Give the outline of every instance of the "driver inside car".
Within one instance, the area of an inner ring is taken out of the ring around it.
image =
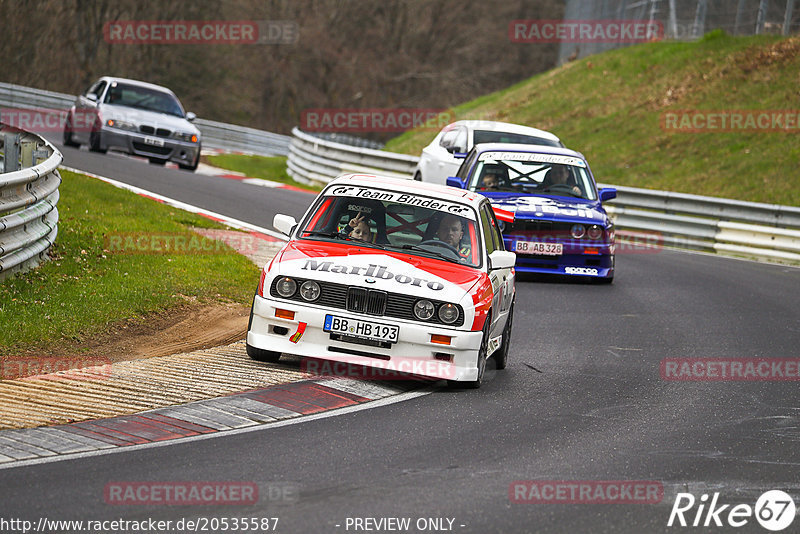
[[[470,255],[470,247],[460,245],[464,234],[463,225],[461,219],[457,216],[448,213],[441,221],[436,236],[439,240],[445,243],[457,251],[462,260]]]
[[[567,181],[570,177],[570,173],[568,169],[565,165],[555,164],[547,171],[544,181],[545,189],[560,185],[567,187],[577,196],[583,196],[582,190],[576,185]]]

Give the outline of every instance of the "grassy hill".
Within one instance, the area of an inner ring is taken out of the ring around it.
[[[714,31],[696,43],[657,42],[611,51],[566,64],[502,90],[455,107],[457,118],[477,118],[506,121],[546,129],[558,135],[567,146],[585,154],[599,182],[780,204],[800,205],[800,124],[788,132],[779,131],[686,133],[662,128],[661,119],[666,111],[793,110],[800,114],[800,37],[784,38],[773,36],[735,37]],[[385,149],[416,155],[436,134],[428,131],[411,131],[392,140]]]

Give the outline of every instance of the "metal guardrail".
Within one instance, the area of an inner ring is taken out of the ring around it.
[[[283,135],[241,126],[224,123],[198,118],[194,122],[200,130],[203,148],[240,152],[270,156],[288,156],[290,136]],[[62,123],[66,116],[64,112],[72,106],[76,97],[71,95],[0,82],[0,107],[19,109],[27,109],[46,110],[59,115]]]
[[[57,235],[59,188],[61,178],[57,170],[63,156],[54,146],[39,136],[14,129],[3,128],[0,124],[0,140],[3,150],[3,171],[0,175],[0,281],[15,272],[33,267],[45,258]]]
[[[352,172],[357,173],[379,174],[385,176],[410,179],[419,158],[412,156],[353,146],[321,139],[293,128],[287,164],[287,173],[300,183],[320,182],[327,183],[340,174]]]
[[[664,246],[781,261],[800,263],[800,208],[782,205],[746,202],[735,200],[621,186],[598,184],[602,187],[617,187],[618,197],[604,205],[613,219],[619,236],[647,246]],[[295,128],[290,146],[287,164],[289,174],[299,182],[328,182],[342,173],[359,172],[411,179],[418,157],[355,147],[316,138]]]

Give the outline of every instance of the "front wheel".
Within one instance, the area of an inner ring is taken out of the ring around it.
[[[461,387],[476,389],[481,387],[486,367],[489,335],[490,333],[491,317],[487,316],[482,333],[482,338],[477,357],[477,364],[478,372],[476,380],[463,382],[459,381],[451,380],[448,381],[448,386],[456,388]]]
[[[280,352],[270,351],[265,350],[246,344],[246,351],[249,357],[254,360],[262,362],[276,363],[279,361],[281,354]]]
[[[501,345],[500,350],[494,354],[496,365],[496,369],[500,370],[506,368],[507,364],[513,321],[514,304],[512,303],[509,312],[507,322],[502,334]]]
[[[78,142],[74,141],[72,127],[72,123],[71,116],[68,115],[64,125],[63,138],[63,142],[64,146],[71,147],[79,147],[80,145]]]
[[[90,150],[96,152],[103,154],[107,152],[107,148],[102,148],[100,126],[99,124],[96,124],[90,133],[90,143],[89,141]]]

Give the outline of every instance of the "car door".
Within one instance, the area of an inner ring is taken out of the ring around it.
[[[82,94],[78,98],[76,102],[76,114],[80,114],[81,122],[86,126],[82,128],[76,128],[73,135],[80,141],[85,143],[89,143],[89,127],[92,123],[91,117],[97,118],[100,100],[107,85],[106,81],[101,79],[96,82]],[[90,94],[95,96],[96,100],[92,100],[89,96]]]
[[[511,269],[489,269],[488,275],[493,289],[492,310],[492,324],[490,328],[490,337],[495,338],[501,335],[506,322],[510,306],[513,299],[514,275]],[[480,211],[481,224],[485,240],[486,256],[485,260],[489,266],[489,255],[496,250],[504,250],[503,242],[495,216],[488,201],[482,204]],[[490,353],[494,349],[490,346]]]

